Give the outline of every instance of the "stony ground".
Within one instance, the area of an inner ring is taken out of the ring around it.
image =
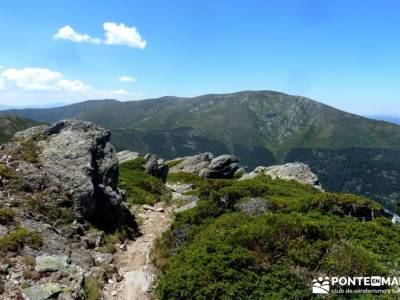
[[[139,213],[138,217],[144,221],[140,227],[142,235],[134,241],[130,241],[125,247],[121,246],[119,251],[116,256],[115,262],[120,274],[124,279],[120,282],[112,282],[105,287],[104,294],[106,300],[142,300],[154,298],[153,292],[153,288],[156,272],[155,267],[151,264],[149,256],[152,248],[156,239],[160,237],[163,232],[168,229],[172,221],[173,217],[174,206],[166,206],[165,203],[157,203],[154,208],[159,209],[164,211],[159,211],[147,210],[143,213]]]

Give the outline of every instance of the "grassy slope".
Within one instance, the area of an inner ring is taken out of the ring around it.
[[[287,182],[260,177],[252,180],[240,181],[210,181],[198,180],[188,177],[188,181],[195,181],[199,189],[198,194],[203,197],[197,208],[178,214],[170,230],[164,234],[155,251],[155,260],[163,272],[157,287],[158,299],[313,299],[311,288],[312,279],[322,275],[339,276],[399,275],[400,228],[384,218],[363,222],[348,215],[352,208],[357,207],[378,212],[381,208],[368,199],[346,194],[324,194],[310,187],[291,182]],[[237,204],[245,201],[249,197],[258,197],[264,200],[268,209],[266,213],[256,216],[248,216],[238,211]],[[361,294],[359,299],[375,299]]]
[[[119,184],[122,189],[126,190],[128,203],[133,204],[153,204],[160,201],[167,201],[169,198],[169,193],[168,191],[161,181],[156,178],[145,173],[143,166],[145,162],[144,158],[142,157],[120,164],[119,169]]]

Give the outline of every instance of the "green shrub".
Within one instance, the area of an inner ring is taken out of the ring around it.
[[[390,220],[381,217],[361,222],[358,218],[348,217],[350,208],[353,212],[380,212],[382,208],[370,200],[352,195],[321,193],[313,188],[296,183],[261,177],[249,180],[220,182],[198,179],[202,197],[197,207],[177,215],[170,229],[166,231],[156,245],[154,262],[161,268],[162,273],[156,289],[157,297],[163,299],[312,299],[311,290],[312,279],[321,274],[329,276],[369,276],[373,275],[386,276],[400,273],[400,227],[391,224]],[[249,198],[247,197],[262,197],[268,202],[272,209],[261,215],[251,216],[236,212],[234,204]],[[368,299],[376,299],[372,296]],[[181,181],[183,176],[179,175]]]
[[[15,173],[11,169],[6,166],[2,164],[0,164],[0,177],[2,178],[9,179],[7,180],[13,179],[17,177]]]
[[[169,198],[169,192],[160,180],[146,173],[143,168],[144,159],[142,157],[126,162],[120,165],[120,169],[119,184],[122,189],[126,190],[128,202],[132,204],[153,204],[160,201],[167,201]]]
[[[66,202],[59,203],[55,202],[47,197],[45,194],[38,194],[34,196],[29,198],[28,198],[25,204],[27,210],[34,215],[35,218],[39,220],[43,218],[48,222],[50,222],[56,225],[62,225],[69,224],[73,222],[75,218],[75,214],[73,212],[71,207],[61,207]]]
[[[0,225],[8,225],[14,223],[15,212],[11,209],[7,208],[0,208]]]
[[[98,300],[102,299],[102,290],[103,286],[102,285],[96,277],[90,276],[85,277],[85,278],[83,290],[84,292],[84,299],[87,300]]]
[[[33,249],[39,249],[42,247],[43,243],[42,237],[39,233],[35,231],[31,231],[21,227],[20,227],[15,230],[0,238],[0,253],[3,255],[7,255],[11,253],[17,253],[21,250],[26,246],[28,246]]]

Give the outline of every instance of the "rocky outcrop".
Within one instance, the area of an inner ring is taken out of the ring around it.
[[[288,164],[266,167],[260,166],[256,168],[251,172],[243,175],[240,179],[241,180],[251,179],[261,175],[265,175],[269,176],[274,179],[277,178],[285,180],[294,180],[301,183],[306,184],[313,186],[318,189],[322,190],[320,183],[317,176],[312,172],[309,166],[303,163],[286,163]]]
[[[138,152],[128,151],[130,150],[125,150],[117,153],[118,162],[120,163],[120,164],[128,161],[131,160],[137,159],[139,157],[139,153]]]
[[[120,207],[125,195],[117,188],[118,180],[118,162],[114,147],[110,143],[110,132],[92,123],[72,120],[65,120],[57,123],[46,129],[44,133],[48,138],[42,143],[42,151],[39,157],[45,172],[53,187],[68,195],[73,201],[78,215],[91,220],[112,223],[121,218],[124,224],[126,215]]]
[[[145,156],[146,162],[143,167],[148,174],[155,177],[159,179],[164,183],[166,182],[169,170],[168,164],[164,162],[164,160],[163,159],[159,159],[158,156],[154,155],[149,155],[149,154]]]
[[[125,193],[118,189],[118,160],[114,148],[110,143],[110,132],[92,123],[73,120],[63,120],[51,126],[39,126],[17,133],[14,139],[0,148],[0,210],[11,217],[1,224],[0,235],[9,240],[22,239],[5,250],[0,244],[0,266],[6,263],[7,268],[0,272],[0,285],[7,299],[72,299],[83,299],[83,287],[88,277],[100,282],[118,279],[112,259],[112,244],[106,245],[104,235],[118,229],[120,233],[136,234],[137,226],[133,217],[124,204]]]
[[[233,178],[235,173],[240,167],[238,162],[238,158],[232,155],[222,155],[214,158],[214,156],[210,153],[203,153],[197,155],[184,158],[180,163],[173,167],[170,171],[172,173],[177,173],[181,172],[192,173],[200,176],[205,178],[224,179],[228,179]]]

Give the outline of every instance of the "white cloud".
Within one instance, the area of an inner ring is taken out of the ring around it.
[[[75,31],[70,25],[66,25],[58,30],[58,32],[52,37],[55,39],[59,39],[68,40],[74,42],[87,42],[96,44],[117,45],[128,46],[128,47],[144,49],[147,43],[141,36],[136,27],[129,27],[122,23],[105,22],[103,25],[103,28],[105,32],[105,41],[98,38],[94,38],[86,34],[82,34]]]
[[[76,92],[82,92],[87,91],[91,89],[91,87],[78,80],[72,80],[62,79],[58,81],[57,85],[62,88],[69,91]]]
[[[93,38],[86,34],[81,34],[75,31],[70,25],[66,25],[58,30],[58,32],[54,35],[54,39],[58,39],[69,40],[75,42],[88,42],[98,44],[102,43],[101,42],[101,40],[97,38]]]
[[[110,45],[124,45],[130,47],[144,49],[147,43],[141,36],[135,27],[129,27],[122,23],[117,24],[112,22],[107,22],[102,25],[105,31],[106,39],[103,43]]]
[[[119,77],[118,80],[118,81],[123,82],[135,82],[136,80],[136,78],[129,76],[124,75],[124,76]]]
[[[10,68],[3,71],[0,76],[1,87],[10,89],[11,88],[16,88],[24,90],[58,90],[57,82],[63,77],[61,73],[51,71],[47,69],[39,68],[30,68],[18,69]]]
[[[78,80],[71,80],[65,79],[63,75],[59,72],[52,71],[44,68],[28,68],[18,69],[10,68],[3,71],[0,75],[0,88],[9,90],[34,91],[55,91],[62,90],[74,92],[87,90],[91,87]]]
[[[43,68],[21,68],[23,69],[8,68],[0,72],[0,100],[7,104],[17,105],[38,104],[37,101],[41,101],[39,104],[59,102],[68,103],[74,101],[81,101],[89,99],[107,99],[132,100],[140,98],[141,94],[131,92],[123,89],[109,90],[97,89],[81,81],[65,78],[62,73]]]

